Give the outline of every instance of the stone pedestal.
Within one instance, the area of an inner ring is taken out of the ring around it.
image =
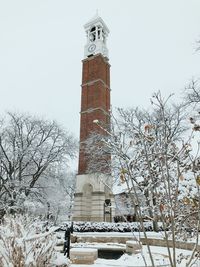
[[[97,258],[98,257],[98,253],[97,249],[83,248],[72,248],[70,251],[70,260],[71,260],[73,264],[94,264],[94,262]]]
[[[101,222],[106,220],[104,219],[109,217],[104,215],[104,204],[106,199],[111,199],[111,216],[113,219],[114,213],[114,199],[112,194],[109,189],[106,185],[110,183],[111,178],[106,175],[102,174],[101,175],[95,174],[85,174],[81,175],[77,175],[76,180],[76,190],[74,198],[73,217],[72,219],[75,221],[92,221]]]

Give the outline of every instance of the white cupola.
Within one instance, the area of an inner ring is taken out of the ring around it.
[[[85,28],[87,38],[87,42],[84,49],[84,57],[86,58],[100,53],[104,56],[108,58],[108,50],[106,44],[107,37],[109,33],[109,30],[102,18],[97,13],[94,18],[84,25],[84,30]]]

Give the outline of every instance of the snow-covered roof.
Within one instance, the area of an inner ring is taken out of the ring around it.
[[[125,183],[121,183],[113,186],[113,194],[115,195],[124,193],[128,191],[127,186],[127,184]]]
[[[89,29],[91,26],[99,23],[102,24],[103,28],[105,29],[108,34],[109,32],[109,30],[106,24],[103,19],[99,16],[98,11],[93,18],[87,22],[84,26],[85,30]]]
[[[125,181],[122,183],[119,182],[119,183],[113,185],[113,194],[115,195],[124,193],[128,193],[130,188],[131,190],[133,187],[133,185],[131,179],[129,179],[128,182],[129,187],[128,185],[127,187],[127,183]],[[141,177],[137,177],[137,182],[139,183],[143,181],[143,178]]]

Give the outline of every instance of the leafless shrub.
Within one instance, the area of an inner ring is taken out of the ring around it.
[[[49,229],[49,231],[45,231],[43,224],[38,220],[32,220],[27,217],[20,216],[16,217],[9,217],[5,216],[3,224],[0,225],[0,266],[19,267],[50,267],[54,266],[54,262],[56,259],[56,253],[54,249],[56,242],[56,237],[54,233],[54,229]],[[67,259],[66,262],[67,265]]]

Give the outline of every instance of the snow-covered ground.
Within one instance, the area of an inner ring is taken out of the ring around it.
[[[123,233],[119,232],[79,232],[74,232],[74,235],[78,237],[127,237],[135,239],[144,238],[144,233],[142,232],[127,232]],[[146,234],[148,238],[159,239],[165,239],[165,237],[164,232],[154,232],[150,231],[152,232],[146,232]],[[195,236],[187,239],[187,243],[194,242],[196,242],[196,236]],[[182,239],[180,238],[176,240],[178,241],[182,241]],[[199,241],[200,239],[200,234],[199,236]]]
[[[47,229],[47,225],[36,219],[32,220],[19,216],[17,217],[4,217],[4,224],[0,225],[0,267],[11,267],[15,266],[15,262],[21,262],[27,266],[43,266],[44,258],[45,256],[45,262],[52,264],[50,266],[63,266],[63,264],[68,264],[68,260],[61,252],[63,249],[63,245],[64,231],[54,231],[60,229],[59,227],[51,227]],[[145,266],[144,259],[146,260],[147,264],[146,266],[151,266],[151,263],[147,247],[143,244],[141,253],[133,255],[123,254],[125,250],[125,244],[120,244],[118,237],[125,237],[122,241],[133,240],[136,238],[143,237],[143,233],[135,232],[134,233],[128,232],[124,233],[120,232],[89,232],[81,233],[75,232],[74,234],[81,238],[73,239],[79,241],[79,243],[71,243],[72,248],[73,247],[81,248],[83,251],[89,248],[95,248],[99,250],[99,257],[105,256],[107,250],[111,255],[106,255],[112,259],[106,259],[98,258],[92,266],[97,267],[104,267],[108,266],[113,267],[136,267]],[[155,246],[156,247],[151,246],[151,250],[153,254],[153,258],[156,266],[170,266],[167,248]],[[186,250],[176,249],[176,258],[178,262],[177,267],[185,267],[192,251]],[[148,232],[147,234],[148,238],[158,239],[157,238],[163,239],[163,233]],[[70,267],[88,267],[88,265],[83,265],[71,264]],[[195,267],[200,266],[200,261],[199,261],[190,266]],[[84,242],[88,236],[88,243]],[[101,238],[99,237],[110,237],[107,239]],[[119,259],[115,259],[120,255],[122,255]],[[97,237],[96,240],[91,237]],[[101,239],[103,243],[99,243]]]
[[[143,258],[144,256],[147,262],[147,266],[151,266],[151,264],[149,254],[146,246],[143,246],[142,253],[140,254],[131,255],[125,254],[121,256],[118,260],[114,260],[102,259],[98,258],[93,265],[89,266],[96,267],[144,267],[145,265]],[[168,257],[167,248],[151,246],[151,250],[153,253],[154,262],[156,266],[163,266],[167,267],[170,266]],[[186,266],[186,259],[182,258],[184,255],[184,257],[188,257],[191,255],[191,251],[184,250],[178,249],[177,252],[177,258],[183,260],[179,260],[177,267],[181,267]],[[88,265],[78,264],[73,264],[70,266],[75,267],[88,267]],[[194,263],[193,267],[197,267],[200,266],[200,261]]]

